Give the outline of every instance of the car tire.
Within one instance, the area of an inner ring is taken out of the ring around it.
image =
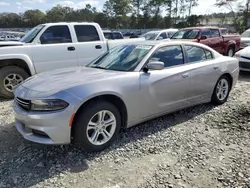
[[[104,101],[99,101],[97,102],[90,102],[76,115],[72,131],[73,131],[73,139],[76,143],[80,143],[84,151],[91,152],[98,152],[103,150],[110,146],[114,141],[118,135],[121,127],[121,116],[119,111],[116,106],[111,103]],[[112,121],[113,118],[113,123],[110,123],[110,126],[104,127],[107,123],[102,123]],[[103,118],[101,118],[100,114],[102,114]],[[101,119],[102,121],[98,121]]]
[[[231,46],[228,48],[227,55],[227,56],[232,57],[234,56],[235,52],[235,50],[233,46]]]
[[[13,90],[15,87],[29,77],[29,74],[23,69],[19,67],[15,66],[7,66],[0,69],[0,96],[5,98],[7,99],[11,99],[14,97]]]
[[[221,76],[217,82],[212,95],[211,103],[216,105],[220,105],[224,104],[227,100],[231,89],[231,84],[232,84],[228,76],[224,75],[222,76]]]

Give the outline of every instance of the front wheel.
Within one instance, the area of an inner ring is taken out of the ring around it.
[[[78,143],[82,144],[83,149],[88,152],[96,152],[101,151],[107,148],[116,138],[119,132],[121,125],[121,116],[118,109],[112,104],[108,102],[104,101],[99,101],[99,102],[87,104],[80,112],[77,116],[74,122],[73,129],[73,139]]]
[[[214,89],[211,102],[214,104],[219,105],[223,104],[227,101],[230,91],[231,87],[231,83],[228,77],[227,76],[223,76],[221,77],[220,77]]]

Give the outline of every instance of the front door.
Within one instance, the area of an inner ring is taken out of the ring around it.
[[[184,64],[184,58],[182,50],[182,47],[178,45],[168,46],[160,48],[156,51],[149,61],[162,61],[165,65],[165,69],[161,70],[153,70],[146,73],[141,73],[140,78],[141,95],[143,98],[143,108],[148,108],[151,110],[145,110],[149,113],[143,115],[144,117],[153,115],[159,113],[167,112],[182,108],[187,105],[186,100],[186,91],[189,86],[189,70]]]
[[[38,73],[50,70],[69,67],[77,66],[78,65],[77,56],[74,44],[73,44],[68,26],[64,25],[60,25],[62,26],[52,26],[46,29],[44,33],[41,35],[40,40],[41,44],[32,46],[31,50],[32,58],[33,61],[36,69],[37,74]]]

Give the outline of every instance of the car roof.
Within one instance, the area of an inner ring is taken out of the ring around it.
[[[214,26],[202,26],[200,27],[187,27],[182,29],[182,30],[189,29],[200,29],[198,30],[203,29],[220,29],[218,27]]]

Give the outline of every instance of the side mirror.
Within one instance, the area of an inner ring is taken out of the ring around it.
[[[153,62],[149,62],[146,67],[145,66],[144,72],[147,72],[149,70],[163,70],[164,68],[164,63],[159,61],[151,61]]]
[[[207,38],[207,36],[200,36],[200,40],[206,40]]]
[[[156,39],[159,40],[163,40],[163,37],[160,36]]]

